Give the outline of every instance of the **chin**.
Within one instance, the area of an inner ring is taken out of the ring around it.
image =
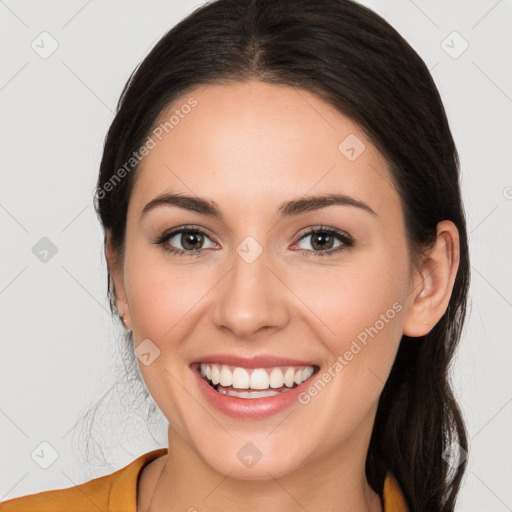
[[[228,441],[216,443],[214,439],[209,438],[208,443],[200,442],[200,446],[195,445],[197,451],[206,463],[217,472],[235,479],[246,480],[267,480],[280,477],[290,473],[297,469],[303,459],[304,453],[294,453],[294,449],[303,449],[302,444],[298,438],[294,443],[288,436],[287,443],[283,443],[278,439],[271,441],[263,436],[256,437],[249,434],[245,436],[238,436]]]

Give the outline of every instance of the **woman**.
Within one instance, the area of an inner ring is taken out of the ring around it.
[[[163,37],[137,69],[125,87],[105,143],[95,203],[104,231],[112,309],[123,321],[149,393],[168,421],[168,448],[147,453],[119,471],[73,488],[51,491],[4,502],[1,510],[224,511],[234,510],[453,511],[465,465],[456,450],[467,450],[465,427],[446,374],[463,326],[469,275],[467,236],[459,185],[458,157],[439,94],[423,61],[389,24],[365,7],[348,0],[216,0],[196,10]]]

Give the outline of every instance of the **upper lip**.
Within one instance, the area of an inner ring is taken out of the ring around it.
[[[230,365],[235,367],[252,368],[260,368],[286,366],[316,366],[315,364],[309,361],[300,360],[271,355],[267,355],[263,354],[250,357],[242,357],[231,354],[213,354],[209,355],[205,355],[191,364],[209,363]]]

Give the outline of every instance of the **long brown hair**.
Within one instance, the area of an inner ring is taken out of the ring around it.
[[[466,226],[460,190],[458,156],[439,93],[424,62],[405,40],[382,18],[367,8],[349,0],[218,0],[207,3],[182,20],[163,36],[131,76],[122,92],[115,117],[106,137],[95,199],[95,207],[104,229],[111,232],[114,246],[123,258],[127,209],[138,165],[133,165],[113,187],[105,186],[148,137],[160,113],[178,97],[201,84],[243,81],[253,79],[309,90],[355,121],[366,133],[388,162],[394,183],[401,197],[410,247],[415,254],[435,239],[437,222],[447,219],[455,224],[460,234],[460,264],[447,311],[427,336],[413,339],[403,336],[395,362],[381,395],[366,462],[366,473],[370,485],[380,494],[386,473],[392,472],[399,482],[412,511],[453,511],[466,461],[454,465],[446,454],[450,446],[459,446],[467,452],[467,437],[462,416],[452,391],[448,371],[460,337],[465,316],[469,277],[469,261]],[[144,398],[149,395],[138,372],[131,337],[129,333],[126,338],[125,353],[134,380],[144,387]],[[108,292],[113,314],[117,314],[110,274]]]

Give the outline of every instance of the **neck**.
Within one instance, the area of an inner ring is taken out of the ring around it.
[[[159,464],[158,474],[154,481],[151,498],[146,509],[142,505],[139,512],[168,512],[179,510],[194,512],[246,512],[257,510],[264,510],[270,512],[302,512],[306,510],[321,510],[327,512],[383,512],[380,498],[367,483],[364,468],[364,459],[361,455],[361,447],[366,451],[367,446],[362,446],[357,442],[350,445],[359,445],[357,450],[332,451],[322,457],[317,457],[314,462],[304,464],[291,473],[276,478],[268,472],[268,478],[261,480],[238,479],[217,472],[203,461],[183,439],[169,429],[169,451]]]

